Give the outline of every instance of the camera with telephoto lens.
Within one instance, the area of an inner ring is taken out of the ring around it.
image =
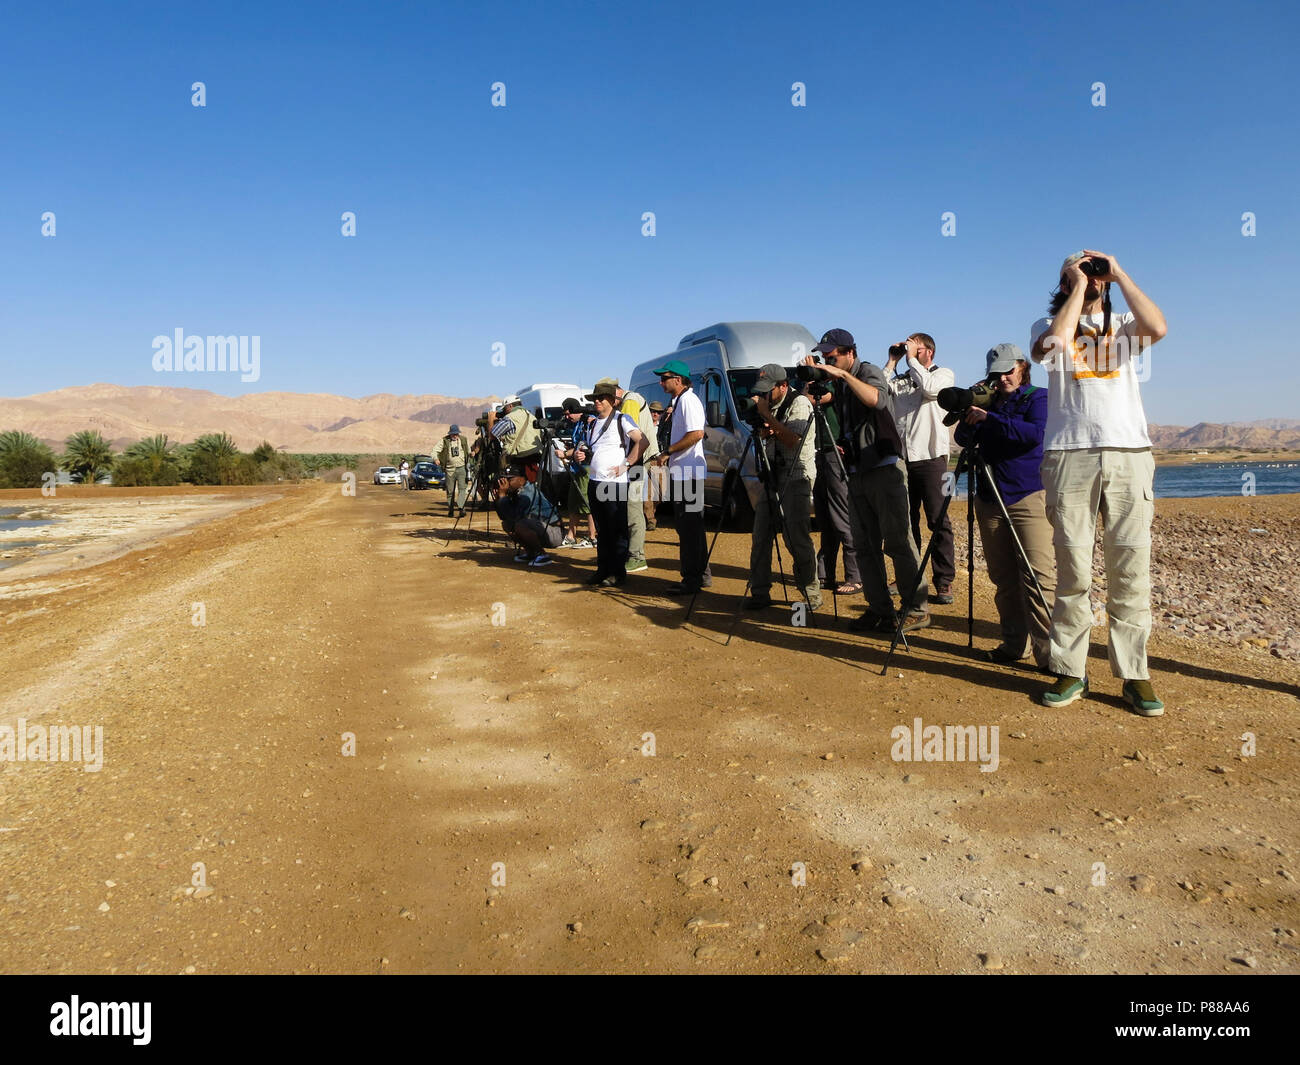
[[[833,381],[833,377],[822,366],[800,364],[795,367],[795,375],[799,381],[822,383]]]
[[[962,419],[972,407],[987,409],[991,406],[997,394],[997,389],[987,381],[982,381],[969,388],[948,387],[939,391],[937,401],[940,407],[949,412],[942,421],[945,426],[952,426]]]
[[[736,397],[736,410],[739,418],[755,429],[760,429],[766,424],[761,414],[759,413],[755,399],[751,396]]]
[[[1079,266],[1081,271],[1088,277],[1100,277],[1109,274],[1111,270],[1111,265],[1109,260],[1103,257],[1089,257],[1080,261]]]

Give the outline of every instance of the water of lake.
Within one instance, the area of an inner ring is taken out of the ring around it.
[[[1243,489],[1252,489],[1245,494],[1266,495],[1300,493],[1300,462],[1247,462],[1207,463],[1156,467],[1153,492],[1157,498],[1220,497],[1243,495]],[[964,476],[956,498],[965,499],[965,480]]]

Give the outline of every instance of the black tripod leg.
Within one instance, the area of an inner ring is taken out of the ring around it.
[[[973,603],[975,524],[975,467],[973,461],[968,460],[967,475],[967,513],[968,547],[967,572],[968,578],[968,612],[967,616],[968,634],[968,649],[973,649]]]
[[[891,647],[882,667],[881,676],[886,675],[892,656],[900,639],[907,645],[903,630],[908,612],[912,609],[919,588],[924,579],[925,570],[932,556],[936,542],[937,530],[941,529],[954,494],[947,494],[935,522],[925,552],[921,560],[916,579],[903,602]]]
[[[735,480],[739,479],[749,450],[753,444],[753,437],[751,433],[736,467],[728,470],[724,476],[722,498],[724,502],[728,497],[727,493],[734,489]],[[708,571],[710,560],[720,534],[725,515],[725,505],[719,508],[718,524],[714,531],[713,538],[707,551],[704,570]],[[693,593],[687,610],[682,620],[683,625],[689,620],[694,608],[700,589],[696,589]],[[703,497],[700,502],[703,507]]]

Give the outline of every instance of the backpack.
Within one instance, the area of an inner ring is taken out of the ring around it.
[[[620,413],[622,408],[622,403],[632,400],[638,404],[638,414],[636,420],[637,427],[647,442],[646,449],[642,456],[640,464],[658,455],[660,451],[657,432],[647,402],[643,396],[635,392],[629,391],[624,394],[623,400],[620,404]]]

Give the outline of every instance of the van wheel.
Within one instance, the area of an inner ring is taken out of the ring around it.
[[[724,523],[729,530],[737,532],[752,532],[754,517],[753,509],[743,482],[737,481],[724,506]]]

